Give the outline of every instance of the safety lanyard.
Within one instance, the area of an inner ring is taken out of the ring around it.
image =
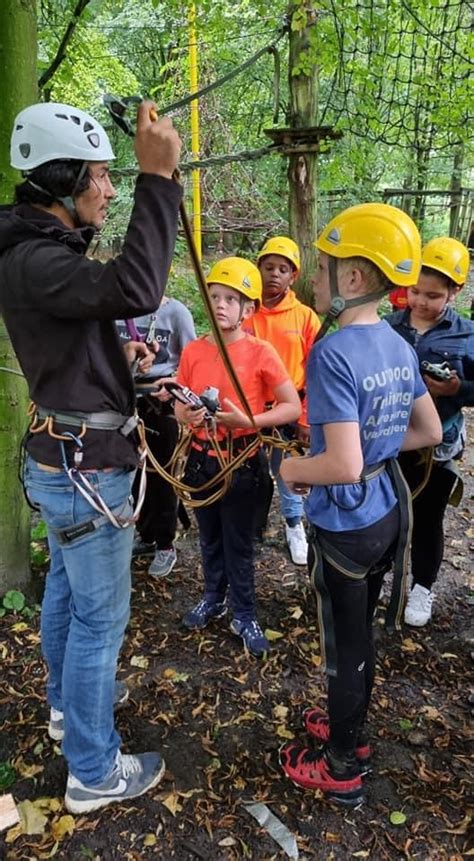
[[[186,209],[182,200],[179,209],[185,237],[190,254],[201,295],[208,317],[213,335],[226,370],[242,406],[256,433],[261,435],[255,423],[251,409],[244,391],[230,359],[209,295],[205,276],[200,261]],[[111,117],[123,132],[131,137],[135,136],[133,125],[126,115],[127,110],[130,105],[139,103],[143,100],[136,96],[122,99],[107,93],[103,98],[103,102],[108,109]],[[179,173],[176,169],[172,178],[179,183]]]

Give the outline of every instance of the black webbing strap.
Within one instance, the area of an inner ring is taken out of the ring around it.
[[[66,546],[83,537],[88,534],[93,532],[110,522],[109,517],[105,514],[62,528],[48,527],[60,545]],[[111,513],[118,518],[123,514],[124,506],[122,503],[117,509],[111,509]],[[134,525],[131,521],[127,526]]]
[[[310,551],[314,559],[311,563],[310,572],[311,583],[316,596],[318,611],[318,617],[323,671],[330,676],[337,677],[337,650],[331,597],[324,578],[324,559],[335,568],[345,575],[358,579],[363,579],[370,570],[370,566],[361,566],[346,557],[319,535],[315,527],[311,526],[309,531]]]
[[[413,521],[411,492],[396,458],[391,458],[387,463],[387,469],[390,475],[399,504],[400,518],[400,524],[394,562],[394,571],[391,595],[385,618],[385,625],[388,630],[401,629],[401,620],[407,589],[408,565],[408,558],[411,540]]]
[[[320,535],[316,527],[311,526],[309,532],[312,559],[310,565],[310,575],[311,583],[317,599],[323,670],[330,676],[337,676],[337,653],[331,597],[324,579],[324,560],[345,576],[359,580],[364,578],[373,567],[360,565],[347,557]],[[386,467],[390,475],[399,504],[400,522],[394,560],[394,573],[390,599],[385,618],[385,625],[389,631],[400,628],[406,593],[408,566],[408,556],[411,538],[412,524],[412,511],[410,491],[397,460],[393,458],[386,462]]]

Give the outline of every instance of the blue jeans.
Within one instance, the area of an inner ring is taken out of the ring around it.
[[[302,519],[304,511],[304,497],[290,491],[280,475],[279,472],[283,456],[282,450],[275,447],[271,450],[270,463],[271,473],[276,479],[280,500],[281,513],[285,519],[295,518]]]
[[[39,468],[29,456],[25,473],[25,486],[30,500],[39,506],[47,527],[51,559],[41,613],[41,631],[42,649],[49,673],[47,692],[49,705],[64,712],[64,738],[62,747],[70,772],[85,784],[101,784],[113,766],[121,740],[114,726],[113,702],[117,659],[129,617],[131,585],[130,565],[133,536],[133,528],[118,529],[107,523],[67,544],[60,544],[53,529],[62,529],[99,516],[73,485],[65,473],[50,473]],[[112,510],[123,506],[122,517],[131,514],[130,496],[133,471],[115,469],[88,473],[87,478]]]

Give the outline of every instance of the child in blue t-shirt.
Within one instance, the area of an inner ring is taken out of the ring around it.
[[[283,461],[281,475],[293,491],[309,492],[305,513],[310,524],[308,564],[317,599],[322,651],[329,680],[327,713],[318,707],[305,710],[305,728],[326,747],[316,753],[291,741],[279,753],[284,771],[298,786],[317,789],[345,804],[356,805],[362,800],[361,774],[368,769],[370,749],[363,729],[374,679],[375,659],[372,632],[372,621],[385,574],[395,557],[394,588],[386,619],[397,625],[404,597],[406,548],[409,536],[410,516],[409,494],[395,460],[399,452],[438,443],[442,432],[435,408],[420,375],[415,352],[377,315],[377,305],[383,295],[395,286],[407,286],[417,280],[422,249],[416,226],[404,212],[385,204],[364,204],[348,209],[331,221],[315,244],[321,253],[314,285],[317,312],[327,315],[322,334],[336,318],[340,329],[322,340],[318,337],[307,366],[308,417],[311,433],[310,455]]]

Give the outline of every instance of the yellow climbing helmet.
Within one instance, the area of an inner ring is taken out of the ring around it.
[[[277,236],[268,239],[259,252],[257,256],[257,262],[265,256],[272,254],[279,255],[287,258],[299,274],[301,268],[299,246],[291,239],[284,236]]]
[[[262,292],[262,281],[260,273],[257,267],[251,261],[238,257],[229,257],[221,260],[214,264],[209,273],[206,280],[208,285],[217,283],[232,288],[240,293],[247,299],[255,302],[257,307],[261,304]]]
[[[459,241],[450,237],[439,237],[431,240],[422,248],[422,265],[439,272],[446,276],[460,287],[466,282],[469,269],[470,259],[468,249]]]
[[[409,216],[398,208],[382,203],[365,203],[348,208],[331,220],[315,242],[317,249],[331,256],[341,259],[353,257],[362,257],[368,259],[377,266],[391,283],[399,287],[409,287],[417,282],[421,266],[421,240],[417,227]]]

